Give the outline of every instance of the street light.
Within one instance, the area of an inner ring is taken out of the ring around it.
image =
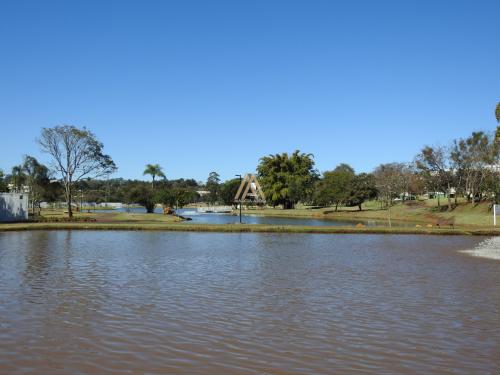
[[[83,189],[79,189],[78,191],[80,194],[80,212],[83,212]],[[78,195],[77,198],[78,200]]]
[[[240,196],[239,203],[239,223],[242,224],[242,200]],[[241,187],[242,180],[242,176],[241,174],[237,174],[234,176],[239,177],[240,181],[240,185]]]

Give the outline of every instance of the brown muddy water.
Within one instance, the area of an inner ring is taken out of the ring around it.
[[[471,237],[388,235],[311,235],[61,231],[0,233],[0,374],[71,374],[305,374],[420,373],[491,374],[500,373],[500,261],[472,256],[459,251],[487,247],[490,239]]]

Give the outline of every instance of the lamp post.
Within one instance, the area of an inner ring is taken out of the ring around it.
[[[239,223],[242,224],[242,200],[240,196],[239,199]],[[239,177],[240,181],[240,185],[241,187],[242,180],[242,176],[241,174],[237,174],[236,177]]]
[[[80,212],[83,212],[83,189],[79,189],[80,197]]]

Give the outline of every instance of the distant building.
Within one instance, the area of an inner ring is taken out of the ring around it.
[[[117,209],[123,208],[123,203],[115,202],[101,202],[103,203],[99,203],[98,206],[103,207],[111,207]]]
[[[14,193],[29,193],[29,186],[25,185],[24,185],[20,187],[16,187],[16,185],[9,183],[7,186],[9,192]]]
[[[433,192],[428,192],[423,195],[424,198],[427,199],[435,199],[439,197],[446,197],[446,193],[441,191],[431,191]]]
[[[4,222],[21,221],[28,220],[28,194],[18,193],[0,193],[0,222]]]

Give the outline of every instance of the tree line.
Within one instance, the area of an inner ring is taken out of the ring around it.
[[[396,199],[406,200],[425,193],[437,197],[439,206],[441,195],[447,198],[447,209],[452,210],[459,196],[464,197],[473,204],[487,199],[500,204],[500,126],[495,133],[473,132],[469,137],[456,139],[444,146],[424,146],[412,161],[381,164],[370,173],[356,173],[350,165],[343,162],[333,169],[321,173],[316,169],[313,155],[299,151],[262,156],[257,167],[258,178],[266,195],[268,205],[290,209],[300,203],[324,207],[333,205],[337,211],[339,206],[358,207],[361,211],[363,202],[377,198],[383,207],[390,207]],[[42,151],[50,156],[51,163],[47,167],[29,154],[7,174],[0,170],[0,192],[8,191],[29,192],[33,213],[42,201],[53,202],[62,200],[66,203],[68,215],[72,217],[74,201],[85,198],[85,202],[119,202],[142,205],[151,213],[156,204],[172,207],[182,207],[190,203],[200,202],[231,205],[240,183],[238,177],[221,183],[219,173],[211,171],[205,183],[190,179],[168,180],[162,167],[157,164],[147,164],[142,174],[151,176],[151,182],[110,178],[117,168],[112,158],[103,151],[103,145],[90,130],[69,125],[43,128],[37,141]],[[500,103],[495,110],[496,119],[500,123]]]
[[[376,198],[386,207],[391,206],[396,198],[401,200],[412,199],[419,195],[427,194],[438,197],[438,206],[441,205],[440,196],[445,196],[448,202],[447,207],[450,211],[456,206],[458,197],[464,197],[473,204],[485,200],[490,200],[499,204],[500,198],[500,162],[499,158],[500,142],[497,135],[490,135],[484,132],[473,132],[469,137],[457,139],[446,146],[424,146],[412,162],[402,163],[397,162],[381,164],[370,173],[356,173],[352,167],[344,163],[338,165],[334,170],[325,171],[321,176],[314,167],[314,159],[312,155],[296,151],[290,155],[285,153],[267,156],[261,159],[258,169],[261,184],[267,195],[268,204],[292,209],[298,202],[322,206],[335,206],[335,210],[341,205],[362,208],[362,203],[367,200]]]

